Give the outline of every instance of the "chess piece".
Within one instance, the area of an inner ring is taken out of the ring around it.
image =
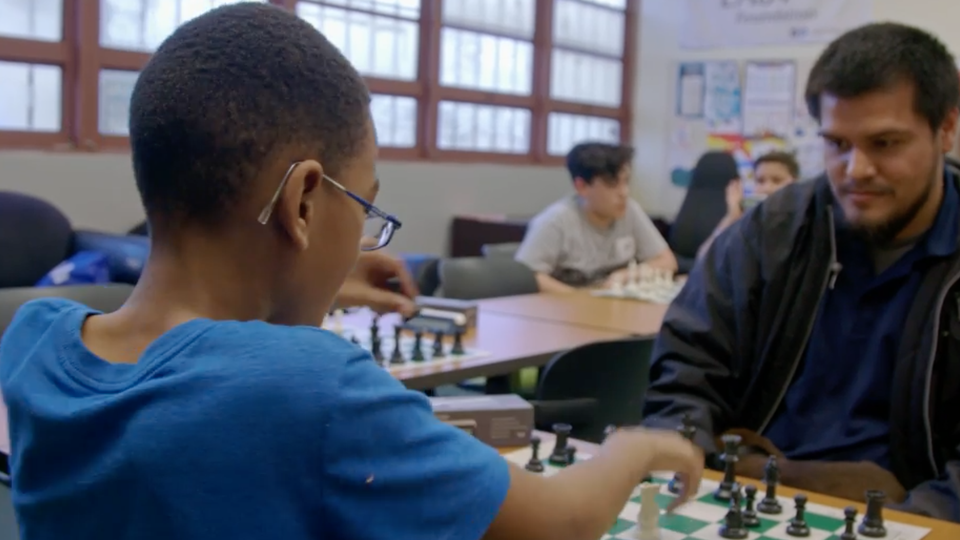
[[[525,469],[532,472],[539,473],[543,472],[545,468],[539,457],[539,450],[541,442],[540,437],[533,436],[530,441],[531,447],[531,458],[525,466]]]
[[[855,523],[857,515],[857,510],[854,506],[849,506],[844,509],[844,519],[845,525],[844,532],[840,535],[839,540],[857,540],[857,535],[855,531]]]
[[[796,494],[794,498],[795,504],[795,516],[790,520],[786,530],[788,535],[796,537],[808,537],[810,534],[810,529],[805,519],[805,508],[807,501],[807,497],[803,494]]]
[[[745,505],[742,513],[744,525],[749,528],[759,527],[761,523],[757,512],[755,508],[755,504],[757,492],[757,486],[750,484],[744,487]]]
[[[382,343],[380,337],[375,334],[371,334],[371,353],[373,357],[378,363],[382,363],[384,360],[384,356],[382,352]]]
[[[557,423],[552,426],[554,434],[556,435],[556,441],[552,452],[548,459],[548,463],[558,466],[566,466],[570,464],[569,460],[573,456],[567,451],[569,438],[572,428],[571,424]]]
[[[370,328],[369,328],[371,340],[379,339],[379,316],[375,316],[371,319]]]
[[[885,537],[887,532],[884,523],[882,515],[882,511],[885,500],[885,492],[878,490],[868,490],[866,493],[866,508],[863,519],[858,527],[858,531],[860,535],[871,538],[880,538]]]
[[[354,334],[352,334],[349,339],[352,344],[357,345],[359,346],[361,343],[358,337]]]
[[[693,425],[692,420],[689,414],[685,414],[682,416],[681,423],[677,429],[678,433],[683,436],[686,440],[691,441],[694,439],[696,432],[696,426]],[[677,472],[668,484],[668,491],[675,494],[679,494],[682,489],[682,480],[679,474]]]
[[[463,331],[462,329],[458,329],[454,331],[454,342],[450,353],[457,356],[465,354],[465,350],[462,341]]]
[[[566,451],[568,456],[567,459],[567,464],[571,464],[575,463],[576,459],[576,455],[577,449],[576,447],[571,445],[567,447]]]
[[[716,500],[725,501],[729,501],[731,496],[731,492],[736,481],[736,464],[739,460],[739,445],[743,439],[738,435],[728,434],[721,437],[724,444],[724,451],[720,458],[724,465],[724,475],[713,495]]]
[[[659,517],[660,513],[660,509],[656,499],[660,489],[658,484],[645,483],[640,485],[640,508],[637,520],[637,525],[638,531],[637,540],[660,540]]]
[[[424,353],[422,349],[422,343],[423,333],[417,330],[414,335],[414,342],[411,360],[416,361],[421,361],[425,360]]]
[[[770,456],[764,470],[764,482],[766,486],[766,493],[764,497],[757,506],[758,511],[765,514],[774,515],[782,513],[783,509],[776,495],[776,489],[779,482],[779,469],[775,456]]]
[[[432,358],[442,358],[445,354],[443,347],[444,332],[436,332],[434,338],[432,349]]]
[[[391,364],[402,364],[405,362],[402,354],[401,345],[401,332],[402,330],[400,326],[394,326],[394,345],[391,356],[390,361]]]
[[[743,539],[747,538],[748,534],[744,521],[741,504],[741,495],[739,483],[734,482],[730,488],[729,508],[725,516],[724,521],[719,530],[719,534],[722,538],[731,539]]]

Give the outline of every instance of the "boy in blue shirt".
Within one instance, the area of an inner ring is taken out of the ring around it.
[[[0,346],[0,383],[9,408],[13,497],[24,540],[395,539],[596,539],[613,522],[634,487],[650,470],[676,470],[685,476],[695,493],[704,458],[691,444],[670,432],[626,431],[612,435],[597,456],[548,479],[509,465],[494,449],[436,420],[424,395],[404,388],[361,349],[316,327],[363,250],[385,246],[400,223],[371,204],[377,193],[375,137],[364,83],[344,57],[310,25],[277,7],[251,2],[216,9],[183,25],[157,51],[140,76],[131,98],[130,135],[134,173],[152,232],[152,252],[139,284],[124,307],[106,315],[66,300],[36,300],[21,309]]]

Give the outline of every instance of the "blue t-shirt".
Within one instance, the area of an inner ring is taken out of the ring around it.
[[[460,430],[436,420],[426,396],[406,389],[358,347],[318,328],[276,326],[261,322],[216,322],[199,318],[176,327],[151,344],[137,364],[111,364],[90,353],[79,334],[85,317],[95,311],[68,300],[36,300],[22,307],[0,344],[0,385],[9,409],[13,495],[23,540],[78,540],[108,538],[117,540],[360,539],[480,539],[499,510],[509,486],[508,466],[499,453]]]

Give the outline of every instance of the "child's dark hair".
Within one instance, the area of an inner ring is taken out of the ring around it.
[[[754,161],[753,166],[754,172],[764,163],[777,163],[783,165],[788,171],[791,176],[794,180],[798,179],[800,174],[800,166],[794,154],[782,151],[772,151],[761,156]]]
[[[362,78],[340,52],[312,26],[287,10],[260,3],[240,3],[217,8],[182,25],[160,46],[140,74],[132,94],[129,122],[133,167],[139,192],[153,231],[158,231],[157,221],[220,223],[240,199],[250,194],[252,183],[263,169],[284,150],[291,152],[290,159],[318,159],[327,174],[335,178],[341,165],[355,155],[368,134],[369,94]]]
[[[625,166],[629,165],[633,160],[634,152],[633,148],[628,146],[594,142],[589,142],[576,145],[569,152],[566,159],[567,168],[572,179],[580,178],[589,185],[596,178],[600,178],[606,181],[614,181]]]

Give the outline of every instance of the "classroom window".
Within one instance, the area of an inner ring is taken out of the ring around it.
[[[371,93],[370,111],[383,159],[559,164],[570,147],[585,140],[619,141],[630,133],[631,97],[639,0],[258,0],[291,10],[318,30],[349,59],[366,80]],[[157,47],[181,24],[216,7],[243,0],[0,0],[0,148],[128,150],[129,100],[139,73]]]
[[[57,132],[61,130],[62,70],[57,66],[0,61],[0,130],[35,132]]]

